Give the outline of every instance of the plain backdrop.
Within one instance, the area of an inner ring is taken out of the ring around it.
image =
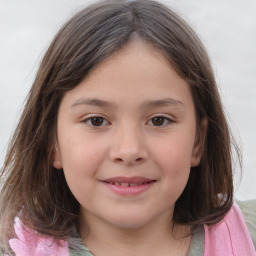
[[[191,24],[200,36],[210,55],[228,118],[243,153],[242,181],[239,187],[238,181],[240,176],[238,167],[235,171],[235,194],[238,199],[249,199],[256,198],[256,171],[255,167],[256,157],[256,56],[256,0],[167,0],[163,2],[169,5]],[[77,11],[92,1],[77,0],[0,0],[0,166],[2,166],[8,143],[20,115],[24,101],[35,75],[39,63],[51,40],[62,24]]]

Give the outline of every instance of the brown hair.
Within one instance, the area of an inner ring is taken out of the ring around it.
[[[73,229],[78,215],[79,204],[70,191],[62,171],[56,169],[52,166],[56,132],[56,123],[58,110],[61,99],[66,92],[75,88],[88,73],[100,62],[110,56],[124,45],[136,35],[141,39],[159,48],[170,61],[172,65],[182,78],[186,80],[190,86],[197,114],[197,123],[199,128],[202,118],[207,118],[208,126],[201,162],[198,166],[192,168],[188,182],[184,191],[176,203],[173,219],[175,223],[189,224],[194,227],[198,224],[212,224],[222,219],[232,205],[233,197],[232,163],[231,154],[231,137],[208,56],[202,44],[189,25],[170,9],[160,3],[149,0],[126,1],[122,0],[107,0],[92,5],[79,12],[64,25],[55,37],[43,59],[28,97],[24,110],[9,146],[5,162],[0,176],[4,181],[1,190],[0,213],[0,245],[7,245],[7,239],[12,236],[14,217],[18,215],[22,222],[41,233],[57,238],[66,239],[74,235]]]

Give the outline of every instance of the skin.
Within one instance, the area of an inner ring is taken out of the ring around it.
[[[96,255],[131,255],[131,247],[135,255],[183,255],[187,252],[190,242],[190,237],[175,239],[173,235],[180,237],[189,230],[185,227],[177,226],[172,234],[170,228],[175,203],[184,189],[188,180],[191,167],[198,165],[200,161],[202,144],[197,133],[196,125],[195,110],[189,86],[175,71],[169,62],[159,50],[148,44],[139,40],[133,40],[113,55],[99,64],[77,87],[66,93],[62,100],[59,108],[57,124],[57,143],[53,166],[58,169],[63,168],[69,188],[80,204],[79,229],[80,234],[88,248]],[[139,176],[155,181],[149,189],[137,195],[120,195],[110,190],[102,180],[116,176],[128,177]],[[103,117],[96,120],[97,127],[91,117]]]

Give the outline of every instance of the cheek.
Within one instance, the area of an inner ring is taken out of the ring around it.
[[[165,145],[162,149],[162,154],[159,154],[159,158],[162,172],[161,174],[163,179],[164,189],[166,192],[166,200],[170,200],[174,202],[178,199],[185,188],[190,174],[191,164],[191,150],[185,149],[183,144],[179,142],[172,144],[173,146],[169,145]]]
[[[193,146],[193,141],[185,136],[176,136],[169,139],[161,142],[160,146],[154,148],[156,165],[160,166],[161,173],[161,177],[163,181],[166,200],[176,201],[183,191],[187,183],[189,177],[191,165],[191,157]]]
[[[192,153],[193,149],[193,140],[190,139],[183,136],[177,136],[173,137],[168,140],[166,140],[154,147],[154,153],[158,162],[158,164],[162,166],[164,170],[169,170],[170,174],[175,176],[176,175],[181,174],[182,171],[190,171]]]
[[[63,169],[66,180],[69,187],[72,193],[76,198],[79,202],[79,203],[83,205],[90,201],[90,197],[94,194],[95,190],[95,186],[98,174],[102,164],[105,158],[105,151],[104,146],[100,141],[94,140],[87,138],[87,140],[77,140],[74,138],[69,138],[62,145],[62,153]]]
[[[63,168],[67,175],[72,174],[73,178],[79,179],[83,176],[93,176],[96,172],[101,163],[104,159],[106,150],[103,142],[94,139],[89,137],[85,138],[81,136],[73,136],[71,137],[66,137],[66,139],[62,141],[61,148],[61,155],[63,164]]]

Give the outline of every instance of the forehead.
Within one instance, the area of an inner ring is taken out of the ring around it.
[[[136,103],[141,105],[143,102],[151,100],[154,101],[169,98],[188,104],[192,104],[192,99],[189,87],[186,81],[179,76],[163,53],[155,47],[140,40],[133,40],[125,45],[122,49],[117,51],[111,56],[100,63],[91,71],[77,87],[67,93],[64,97],[64,101],[70,101],[74,104],[84,97],[111,102],[116,105],[125,103],[128,106]]]
[[[164,53],[159,49],[151,44],[146,42],[139,38],[137,38],[132,40],[125,44],[122,48],[115,52],[109,57],[100,63],[86,76],[85,80],[89,80],[93,77],[96,78],[96,77],[100,78],[97,73],[101,72],[102,73],[109,74],[108,78],[113,79],[117,76],[130,73],[134,75],[130,77],[130,80],[139,78],[136,75],[140,72],[145,70],[150,71],[159,72],[164,70],[167,72],[173,69],[172,65]],[[151,78],[156,77],[158,73],[154,75],[153,73],[149,73],[148,76],[144,76],[143,79]],[[141,73],[141,77],[144,75]],[[164,73],[160,74],[164,76]]]

